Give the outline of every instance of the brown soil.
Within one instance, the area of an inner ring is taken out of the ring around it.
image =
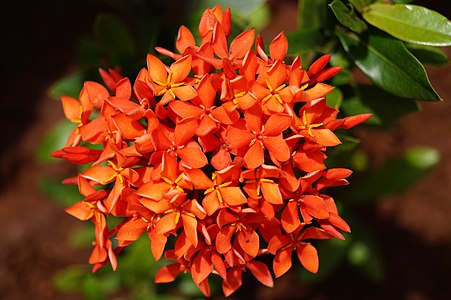
[[[47,130],[63,117],[60,103],[46,98],[45,93],[48,85],[71,68],[74,42],[79,36],[90,32],[95,14],[105,8],[102,4],[85,0],[76,2],[44,1],[25,8],[18,4],[1,17],[2,29],[15,29],[2,34],[3,58],[1,65],[4,116],[0,119],[3,137],[0,160],[0,211],[2,246],[0,253],[0,299],[78,299],[60,294],[53,289],[51,278],[63,266],[86,263],[89,249],[75,249],[68,244],[68,237],[80,223],[66,214],[62,208],[41,194],[37,186],[37,179],[47,174],[62,174],[67,171],[63,165],[45,166],[37,164],[33,157],[36,146]],[[371,226],[380,242],[385,259],[386,278],[382,285],[371,284],[354,271],[344,265],[332,279],[316,287],[303,287],[288,275],[277,280],[275,289],[258,289],[252,295],[246,295],[249,288],[238,292],[237,298],[276,299],[381,299],[451,299],[451,292],[447,287],[451,272],[451,227],[448,222],[451,212],[449,189],[451,185],[451,101],[451,91],[448,85],[451,80],[451,66],[443,68],[428,68],[432,83],[445,101],[441,103],[426,103],[423,111],[403,118],[400,127],[390,132],[359,131],[363,146],[374,162],[382,161],[410,146],[425,145],[437,148],[442,156],[442,162],[430,175],[413,188],[399,196],[384,200],[378,205],[362,208],[361,212]],[[268,40],[281,30],[290,31],[295,25],[296,1],[284,1],[273,6],[274,16],[271,26],[264,33]],[[428,5],[447,15],[442,7]],[[449,47],[446,52],[451,55]]]

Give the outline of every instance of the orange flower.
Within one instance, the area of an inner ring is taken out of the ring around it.
[[[170,66],[169,71],[167,71],[165,65],[156,57],[150,54],[147,55],[148,76],[146,79],[147,84],[153,89],[155,96],[163,96],[158,104],[163,105],[177,98],[183,100],[190,100],[196,96],[196,92],[191,85],[187,85],[186,81],[191,69],[191,63],[192,59],[190,55],[185,56],[176,61]]]
[[[266,148],[272,160],[281,161],[286,161],[290,158],[290,154],[288,146],[282,136],[282,132],[290,126],[292,121],[292,117],[288,115],[280,114],[271,115],[268,119],[265,124],[262,124],[262,113],[260,107],[256,106],[246,111],[245,116],[245,120],[229,127],[226,136],[231,146],[236,149],[234,154],[238,155],[242,153],[245,164],[248,169],[253,169],[258,167],[265,162],[265,150]]]
[[[276,255],[273,262],[273,269],[276,277],[279,277],[286,273],[292,266],[292,252],[295,250],[300,262],[304,267],[304,268],[313,273],[317,272],[319,267],[319,263],[317,251],[309,242],[305,242],[305,240],[312,239],[327,239],[331,237],[323,230],[313,227],[305,228],[301,227],[294,232],[289,236],[284,235],[278,236],[274,236],[270,241],[268,245],[268,251]]]
[[[236,171],[236,168],[227,168],[219,172],[214,172],[212,175],[212,179],[208,185],[208,189],[204,191],[205,196],[202,203],[206,211],[209,216],[213,215],[219,208],[234,206],[238,206],[247,203],[247,199],[238,185],[236,180],[232,180],[230,172]]]

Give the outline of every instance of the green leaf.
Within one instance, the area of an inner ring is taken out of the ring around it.
[[[378,86],[388,92],[400,97],[409,98],[419,100],[437,101],[441,100],[431,85],[426,72],[422,64],[410,53],[402,42],[396,40],[380,31],[376,31],[359,37],[353,34],[348,33],[336,32],[345,50],[357,66]]]
[[[342,106],[342,110],[346,115],[350,116],[365,113],[371,113],[372,117],[364,123],[367,125],[375,125],[392,126],[397,124],[400,118],[405,115],[419,110],[420,108],[419,104],[413,101],[409,101],[386,92],[372,85],[357,85],[356,90],[357,96],[350,98],[343,102]]]
[[[84,79],[85,81],[85,76],[84,72],[79,71],[65,76],[53,83],[48,90],[47,94],[53,99],[58,100],[62,96],[69,96],[74,98],[78,98],[81,89],[83,85]]]
[[[45,134],[43,139],[38,146],[36,152],[35,157],[37,162],[42,164],[47,163],[61,161],[60,159],[57,159],[50,156],[51,153],[60,149],[64,148],[67,138],[77,125],[66,120],[63,120],[59,122]]]
[[[431,46],[422,45],[414,44],[407,43],[406,46],[411,53],[420,61],[424,64],[429,64],[435,66],[442,66],[446,65],[449,61],[447,55],[441,50]]]
[[[384,197],[398,193],[403,191],[416,183],[430,172],[440,161],[440,153],[435,149],[427,147],[414,147],[407,150],[400,156],[391,160],[381,167],[370,173],[365,177],[355,181],[352,188],[346,190],[346,193],[341,198],[348,204],[357,204],[372,201],[377,201]]]
[[[400,4],[391,5],[387,4],[376,3],[369,6],[367,10],[362,15],[365,20],[372,25],[386,32],[399,39],[408,42],[436,46],[447,46],[451,45],[451,22],[444,16],[434,11],[421,6]]]
[[[349,7],[339,0],[335,0],[329,4],[338,21],[344,26],[350,29],[355,32],[360,33],[367,29],[366,23],[356,15],[353,10],[349,9]]]
[[[327,8],[326,10],[327,0],[298,0],[298,29],[317,29],[325,27],[325,23],[327,18]]]

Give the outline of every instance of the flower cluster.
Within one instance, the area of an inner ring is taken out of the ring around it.
[[[167,67],[157,56],[147,54],[147,67],[141,70],[133,84],[114,70],[99,70],[106,87],[93,81],[85,82],[78,99],[62,97],[63,110],[68,119],[77,124],[63,149],[51,154],[75,164],[89,164],[89,168],[64,183],[77,185],[84,198],[66,211],[81,220],[91,220],[95,225],[94,249],[89,259],[94,271],[108,263],[116,270],[118,253],[144,234],[149,235],[153,257],[158,261],[162,256],[175,262],[164,266],[156,275],[155,282],[172,282],[180,272],[190,272],[194,282],[206,296],[210,294],[208,279],[211,273],[221,277],[223,292],[227,297],[242,285],[242,272],[247,270],[266,286],[273,286],[273,276],[280,277],[291,268],[293,251],[306,269],[314,273],[319,269],[317,252],[311,241],[316,239],[343,238],[342,231],[349,232],[350,228],[339,215],[333,198],[323,192],[326,188],[348,184],[347,178],[352,172],[343,168],[325,169],[326,148],[341,144],[333,130],[350,128],[368,119],[369,114],[336,119],[339,111],[326,105],[325,95],[334,88],[323,82],[340,71],[341,67],[326,67],[331,56],[325,54],[304,70],[299,57],[286,64],[288,41],[282,32],[269,44],[269,55],[265,52],[263,40],[252,30],[246,30],[228,43],[231,27],[230,10],[217,7],[205,11],[199,23],[200,47],[188,28],[181,26],[176,42],[177,54],[162,48],[155,49],[161,54],[172,58],[174,62]],[[108,228],[107,217],[120,217],[121,223],[113,228]],[[272,271],[259,258],[262,254],[272,258]]]

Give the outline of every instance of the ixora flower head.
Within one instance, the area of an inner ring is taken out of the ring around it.
[[[174,262],[163,267],[156,275],[155,282],[172,282],[180,272],[190,272],[194,282],[206,296],[210,295],[209,276],[220,276],[224,293],[227,297],[242,285],[242,271],[248,271],[265,286],[273,286],[273,275],[278,278],[291,269],[293,251],[304,268],[315,274],[320,263],[312,240],[335,238],[344,239],[342,231],[349,232],[350,228],[339,215],[333,198],[326,194],[325,188],[349,184],[347,178],[352,171],[343,168],[325,169],[326,148],[341,144],[333,130],[350,128],[368,119],[367,114],[337,119],[339,111],[326,105],[325,95],[334,88],[323,82],[340,71],[340,67],[326,67],[331,56],[323,55],[305,71],[298,56],[288,65],[285,59],[289,43],[282,32],[269,44],[269,54],[265,52],[263,40],[252,30],[245,31],[228,43],[231,30],[230,10],[217,7],[205,11],[198,26],[202,44],[197,46],[191,31],[182,25],[176,43],[177,53],[158,47],[159,54],[171,57],[174,61],[168,67],[156,56],[147,54],[147,67],[140,71],[133,84],[114,70],[99,70],[106,86],[93,82],[85,82],[78,99],[63,96],[62,103],[66,117],[77,125],[63,148],[52,155],[76,164],[89,164],[89,168],[64,183],[77,185],[84,199],[66,210],[80,220],[89,220],[95,224],[94,248],[89,259],[94,271],[109,263],[117,269],[117,254],[144,234],[149,235],[152,255],[158,261],[162,256]],[[108,228],[107,219],[113,216],[122,220],[113,228]],[[261,256],[272,258],[272,267],[262,263]],[[102,150],[93,150],[92,145],[100,145]]]

